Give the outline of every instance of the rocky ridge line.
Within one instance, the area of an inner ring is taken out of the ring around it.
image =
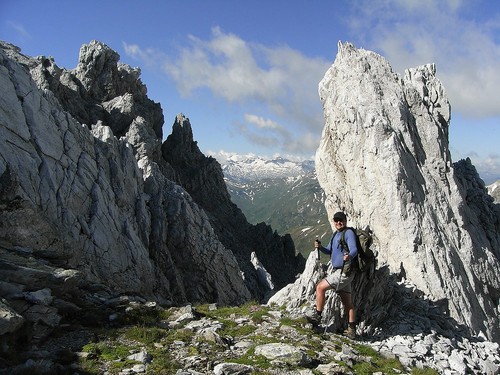
[[[169,148],[161,145],[163,117],[160,105],[147,98],[146,89],[139,78],[140,70],[119,63],[119,55],[102,43],[94,41],[81,48],[77,67],[71,71],[58,67],[52,58],[43,56],[32,58],[21,54],[18,47],[0,41],[0,284],[1,306],[0,338],[3,355],[39,346],[59,325],[88,310],[92,311],[101,304],[95,293],[107,299],[130,293],[166,306],[198,302],[214,302],[224,305],[240,304],[251,299],[262,300],[271,289],[264,272],[253,265],[251,248],[277,287],[291,281],[301,260],[294,257],[293,243],[287,238],[278,236],[266,225],[250,226],[241,213],[234,215],[241,227],[235,232],[230,225],[222,228],[219,217],[238,211],[226,198],[227,190],[222,180],[211,176],[221,167],[201,155],[195,146],[184,151],[184,159],[199,162],[199,173],[191,181],[175,163],[164,158]],[[189,121],[181,114],[174,125],[174,133],[188,144],[194,144]],[[219,190],[218,211],[213,213],[205,204],[203,187]],[[191,195],[181,182],[187,187],[198,186]],[[246,247],[238,247],[240,241],[248,243]]]

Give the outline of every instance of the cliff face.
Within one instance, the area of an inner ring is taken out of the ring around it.
[[[140,71],[119,63],[119,55],[104,44],[95,41],[81,47],[78,66],[72,70],[60,69],[51,58],[23,56],[15,46],[0,42],[0,211],[1,291],[7,305],[2,305],[2,311],[11,311],[16,323],[0,330],[0,335],[15,330],[24,318],[13,301],[25,293],[47,288],[50,295],[63,299],[63,293],[79,294],[99,290],[109,296],[120,294],[138,295],[167,304],[181,304],[191,302],[216,302],[222,304],[237,304],[253,299],[261,300],[270,288],[259,276],[263,271],[252,266],[250,246],[278,286],[287,284],[298,270],[293,245],[287,237],[278,237],[268,226],[250,226],[229,199],[219,165],[212,159],[204,157],[196,147],[184,148],[186,144],[195,145],[188,120],[181,116],[177,118],[168,141],[161,145],[163,117],[160,105],[147,98],[146,89],[139,79]],[[48,302],[54,316],[61,316],[62,312]],[[233,226],[225,224],[235,218]]]
[[[458,322],[464,324],[477,333],[481,332],[491,339],[500,337],[499,322],[500,274],[500,218],[498,210],[469,160],[452,164],[448,147],[448,130],[451,112],[445,90],[435,75],[435,66],[431,64],[407,70],[403,78],[394,73],[386,60],[375,53],[339,43],[339,50],[335,61],[319,85],[319,93],[324,109],[325,125],[320,146],[316,155],[316,167],[319,181],[327,196],[326,205],[330,217],[336,210],[346,210],[351,225],[371,228],[376,238],[379,265],[388,267],[389,271],[412,283],[433,301],[441,301],[441,305]]]
[[[246,280],[252,290],[259,290],[266,291],[267,282],[258,277],[254,278],[255,266],[250,262],[253,252],[272,276],[274,286],[278,289],[287,285],[304,266],[304,260],[300,255],[296,257],[294,243],[288,234],[282,237],[273,231],[271,227],[263,223],[256,225],[249,224],[241,211],[232,201],[225,185],[224,178],[220,164],[213,158],[204,156],[193,139],[191,126],[188,119],[179,114],[174,124],[172,134],[168,136],[162,147],[162,156],[175,170],[175,180],[188,191],[193,198],[206,212],[213,228],[218,237],[225,247],[232,250],[241,268],[248,276]]]

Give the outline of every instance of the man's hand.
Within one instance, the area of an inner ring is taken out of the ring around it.
[[[317,238],[314,242],[314,246],[316,250],[317,249],[321,247],[321,243]]]

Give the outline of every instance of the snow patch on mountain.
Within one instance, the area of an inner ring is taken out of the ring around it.
[[[497,181],[487,186],[487,188],[488,194],[494,198],[494,202],[496,203],[500,203],[500,180]]]
[[[297,177],[307,175],[314,174],[315,169],[313,160],[294,161],[281,157],[267,158],[254,155],[222,154],[212,155],[220,162],[225,177],[232,180],[233,182],[237,181],[241,183],[249,181],[258,181],[266,179],[283,178],[290,178],[290,181]]]

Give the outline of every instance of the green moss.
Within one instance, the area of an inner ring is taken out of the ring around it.
[[[225,306],[212,310],[209,309],[210,305],[206,304],[200,305],[195,306],[195,310],[202,315],[214,319],[224,319],[238,317],[246,317],[250,318],[254,322],[258,323],[262,322],[264,316],[269,314],[270,308],[266,306],[261,305],[254,301],[250,301],[240,306],[231,307]]]
[[[130,353],[131,348],[127,346],[119,344],[117,345],[112,345],[114,344],[108,345],[104,344],[103,346],[102,344],[102,349],[101,357],[105,360],[109,361],[121,359],[126,358]]]
[[[376,357],[380,356],[378,352],[371,347],[370,346],[362,345],[353,345],[354,349],[361,355],[365,356]]]
[[[270,315],[269,314],[270,309],[269,307],[253,304],[249,305],[245,307],[248,308],[251,319],[255,324],[259,324],[263,322],[265,317]]]
[[[115,360],[124,358],[130,354],[131,347],[120,344],[110,341],[88,344],[83,347],[83,351],[89,353],[88,358],[94,359],[100,358],[104,360]]]
[[[154,308],[139,307],[128,310],[119,316],[118,323],[122,325],[145,325],[147,326],[156,325],[159,321],[166,320],[172,315],[171,311],[160,308]]]

